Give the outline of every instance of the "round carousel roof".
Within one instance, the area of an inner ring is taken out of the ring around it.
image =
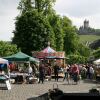
[[[43,50],[41,51],[44,53],[53,53],[57,51],[54,50],[49,46]]]

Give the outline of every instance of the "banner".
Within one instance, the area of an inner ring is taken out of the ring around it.
[[[40,52],[34,51],[36,52],[32,52],[32,56],[38,58],[44,58],[51,57],[54,58],[52,57],[59,58],[65,58],[65,52],[60,52],[50,53],[46,53]]]

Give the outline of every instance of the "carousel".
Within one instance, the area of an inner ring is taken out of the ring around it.
[[[46,48],[38,52],[39,51],[34,51],[32,52],[32,56],[39,59],[41,61],[39,62],[48,63],[53,66],[55,63],[58,63],[60,67],[64,67],[65,65],[65,52],[63,51],[56,51],[50,47],[50,46],[49,44]]]

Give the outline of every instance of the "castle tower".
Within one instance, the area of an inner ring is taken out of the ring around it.
[[[89,27],[89,21],[88,20],[84,20],[84,29],[90,28]]]

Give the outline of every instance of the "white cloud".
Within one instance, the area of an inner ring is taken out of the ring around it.
[[[80,17],[85,16],[93,15],[94,14],[98,14],[96,13],[100,12],[100,7],[99,3],[100,5],[100,0],[56,0],[59,2],[56,2],[55,9],[58,11],[56,12],[63,13],[67,13],[71,15],[72,16]]]
[[[18,0],[0,0],[0,40],[10,41],[13,35],[12,31],[14,30],[15,24],[14,26],[15,19],[14,21],[15,18],[18,14],[17,5],[18,7]]]
[[[99,22],[100,16],[100,7],[99,3],[100,5],[100,0],[57,0],[56,4],[55,4],[54,8],[57,12],[57,13],[61,15],[65,15],[69,17],[72,21],[74,25],[76,25],[78,27],[82,25],[84,20],[86,19],[90,21],[90,26],[94,28],[100,28],[100,20]]]

